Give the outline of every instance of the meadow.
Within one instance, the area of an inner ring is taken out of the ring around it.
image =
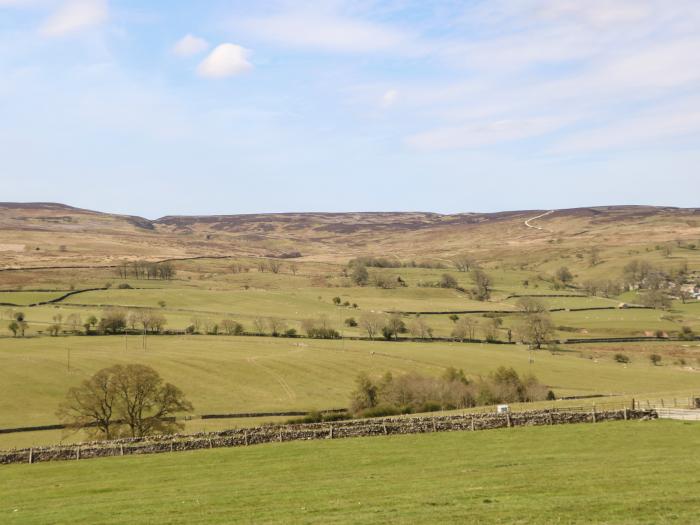
[[[0,372],[3,394],[0,400],[0,429],[57,423],[55,412],[68,389],[102,368],[119,363],[141,363],[155,367],[164,379],[180,387],[195,406],[195,414],[318,410],[347,407],[357,373],[366,372],[377,379],[389,370],[394,376],[412,372],[438,377],[449,367],[461,368],[470,379],[487,375],[499,366],[513,366],[519,373],[533,373],[559,396],[604,395],[618,394],[645,399],[658,397],[660,392],[691,392],[700,389],[700,376],[669,359],[660,366],[653,366],[648,359],[649,345],[640,345],[636,351],[628,352],[633,362],[620,365],[611,354],[594,356],[574,350],[528,352],[526,346],[435,342],[338,341],[260,337],[194,336],[148,336],[144,350],[142,336],[107,336],[5,339],[0,346],[0,358],[4,364]],[[45,443],[59,436],[60,431],[0,435],[2,448]],[[190,431],[226,427],[230,420],[188,423]],[[659,352],[665,354],[669,351],[660,347]],[[27,381],[29,370],[33,381]],[[700,356],[700,347],[693,351]]]
[[[697,487],[700,438],[696,423],[661,421],[636,421],[580,425],[507,429],[470,433],[462,432],[287,443],[181,453],[3,467],[0,479],[0,520],[10,523],[123,523],[146,522],[177,523],[399,523],[433,522],[450,523],[594,523],[637,524],[694,523],[700,503]]]

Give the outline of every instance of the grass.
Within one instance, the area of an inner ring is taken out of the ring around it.
[[[244,449],[225,449],[136,457],[2,467],[0,521],[7,523],[254,523],[567,523],[654,524],[695,522],[700,501],[698,478],[700,436],[697,423],[636,421],[587,425],[506,429],[473,433],[463,432],[263,445]]]
[[[182,388],[194,404],[197,414],[254,411],[302,410],[346,407],[358,371],[365,371],[378,377],[388,370],[397,375],[413,371],[428,375],[439,375],[449,366],[461,368],[471,377],[488,374],[500,365],[513,366],[520,372],[532,372],[559,395],[580,395],[602,393],[620,393],[637,394],[698,388],[698,374],[674,365],[652,366],[647,359],[634,359],[627,367],[614,362],[612,357],[584,358],[576,350],[554,354],[547,351],[535,352],[534,363],[529,364],[527,350],[522,346],[450,343],[409,343],[305,340],[263,337],[151,336],[144,352],[140,336],[129,336],[125,350],[125,338],[120,336],[102,337],[51,337],[0,340],[0,382],[3,386],[3,395],[0,399],[0,428],[54,423],[56,407],[68,389],[101,368],[118,363],[143,363],[154,367],[164,378]],[[70,349],[70,372],[67,366]]]

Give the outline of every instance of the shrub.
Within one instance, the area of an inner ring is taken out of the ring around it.
[[[128,283],[121,283],[116,287],[119,289],[132,289],[132,286]]]
[[[354,317],[350,317],[350,318],[345,319],[344,324],[349,327],[354,327],[358,326],[358,324]]]
[[[614,355],[614,359],[616,362],[625,364],[630,363],[630,358],[626,355],[621,353],[617,353]]]
[[[658,354],[654,353],[649,356],[649,358],[651,362],[654,366],[656,366],[660,364],[662,360],[662,357]]]

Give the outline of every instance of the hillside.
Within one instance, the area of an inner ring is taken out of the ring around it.
[[[356,255],[375,254],[393,254],[400,258],[445,257],[467,250],[475,254],[503,257],[521,254],[523,250],[534,253],[583,246],[628,246],[673,240],[700,240],[700,209],[639,206],[613,206],[556,210],[533,210],[490,213],[466,213],[450,215],[417,212],[305,213],[193,216],[168,216],[153,220],[133,216],[109,214],[50,203],[0,203],[0,267],[53,265],[112,264],[125,259],[159,259],[219,255],[287,256],[300,254],[307,260],[340,261]]]

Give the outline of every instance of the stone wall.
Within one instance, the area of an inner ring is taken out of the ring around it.
[[[473,414],[415,417],[393,417],[306,424],[270,425],[208,433],[181,435],[181,434],[89,442],[67,445],[16,450],[0,452],[0,464],[27,463],[67,460],[78,460],[102,457],[147,454],[226,447],[248,446],[265,443],[306,440],[331,439],[384,435],[426,433],[452,431],[473,431],[511,427],[582,423],[592,423],[615,420],[637,419],[654,419],[658,417],[654,410],[625,410],[600,412],[572,410],[546,410],[504,414]]]

